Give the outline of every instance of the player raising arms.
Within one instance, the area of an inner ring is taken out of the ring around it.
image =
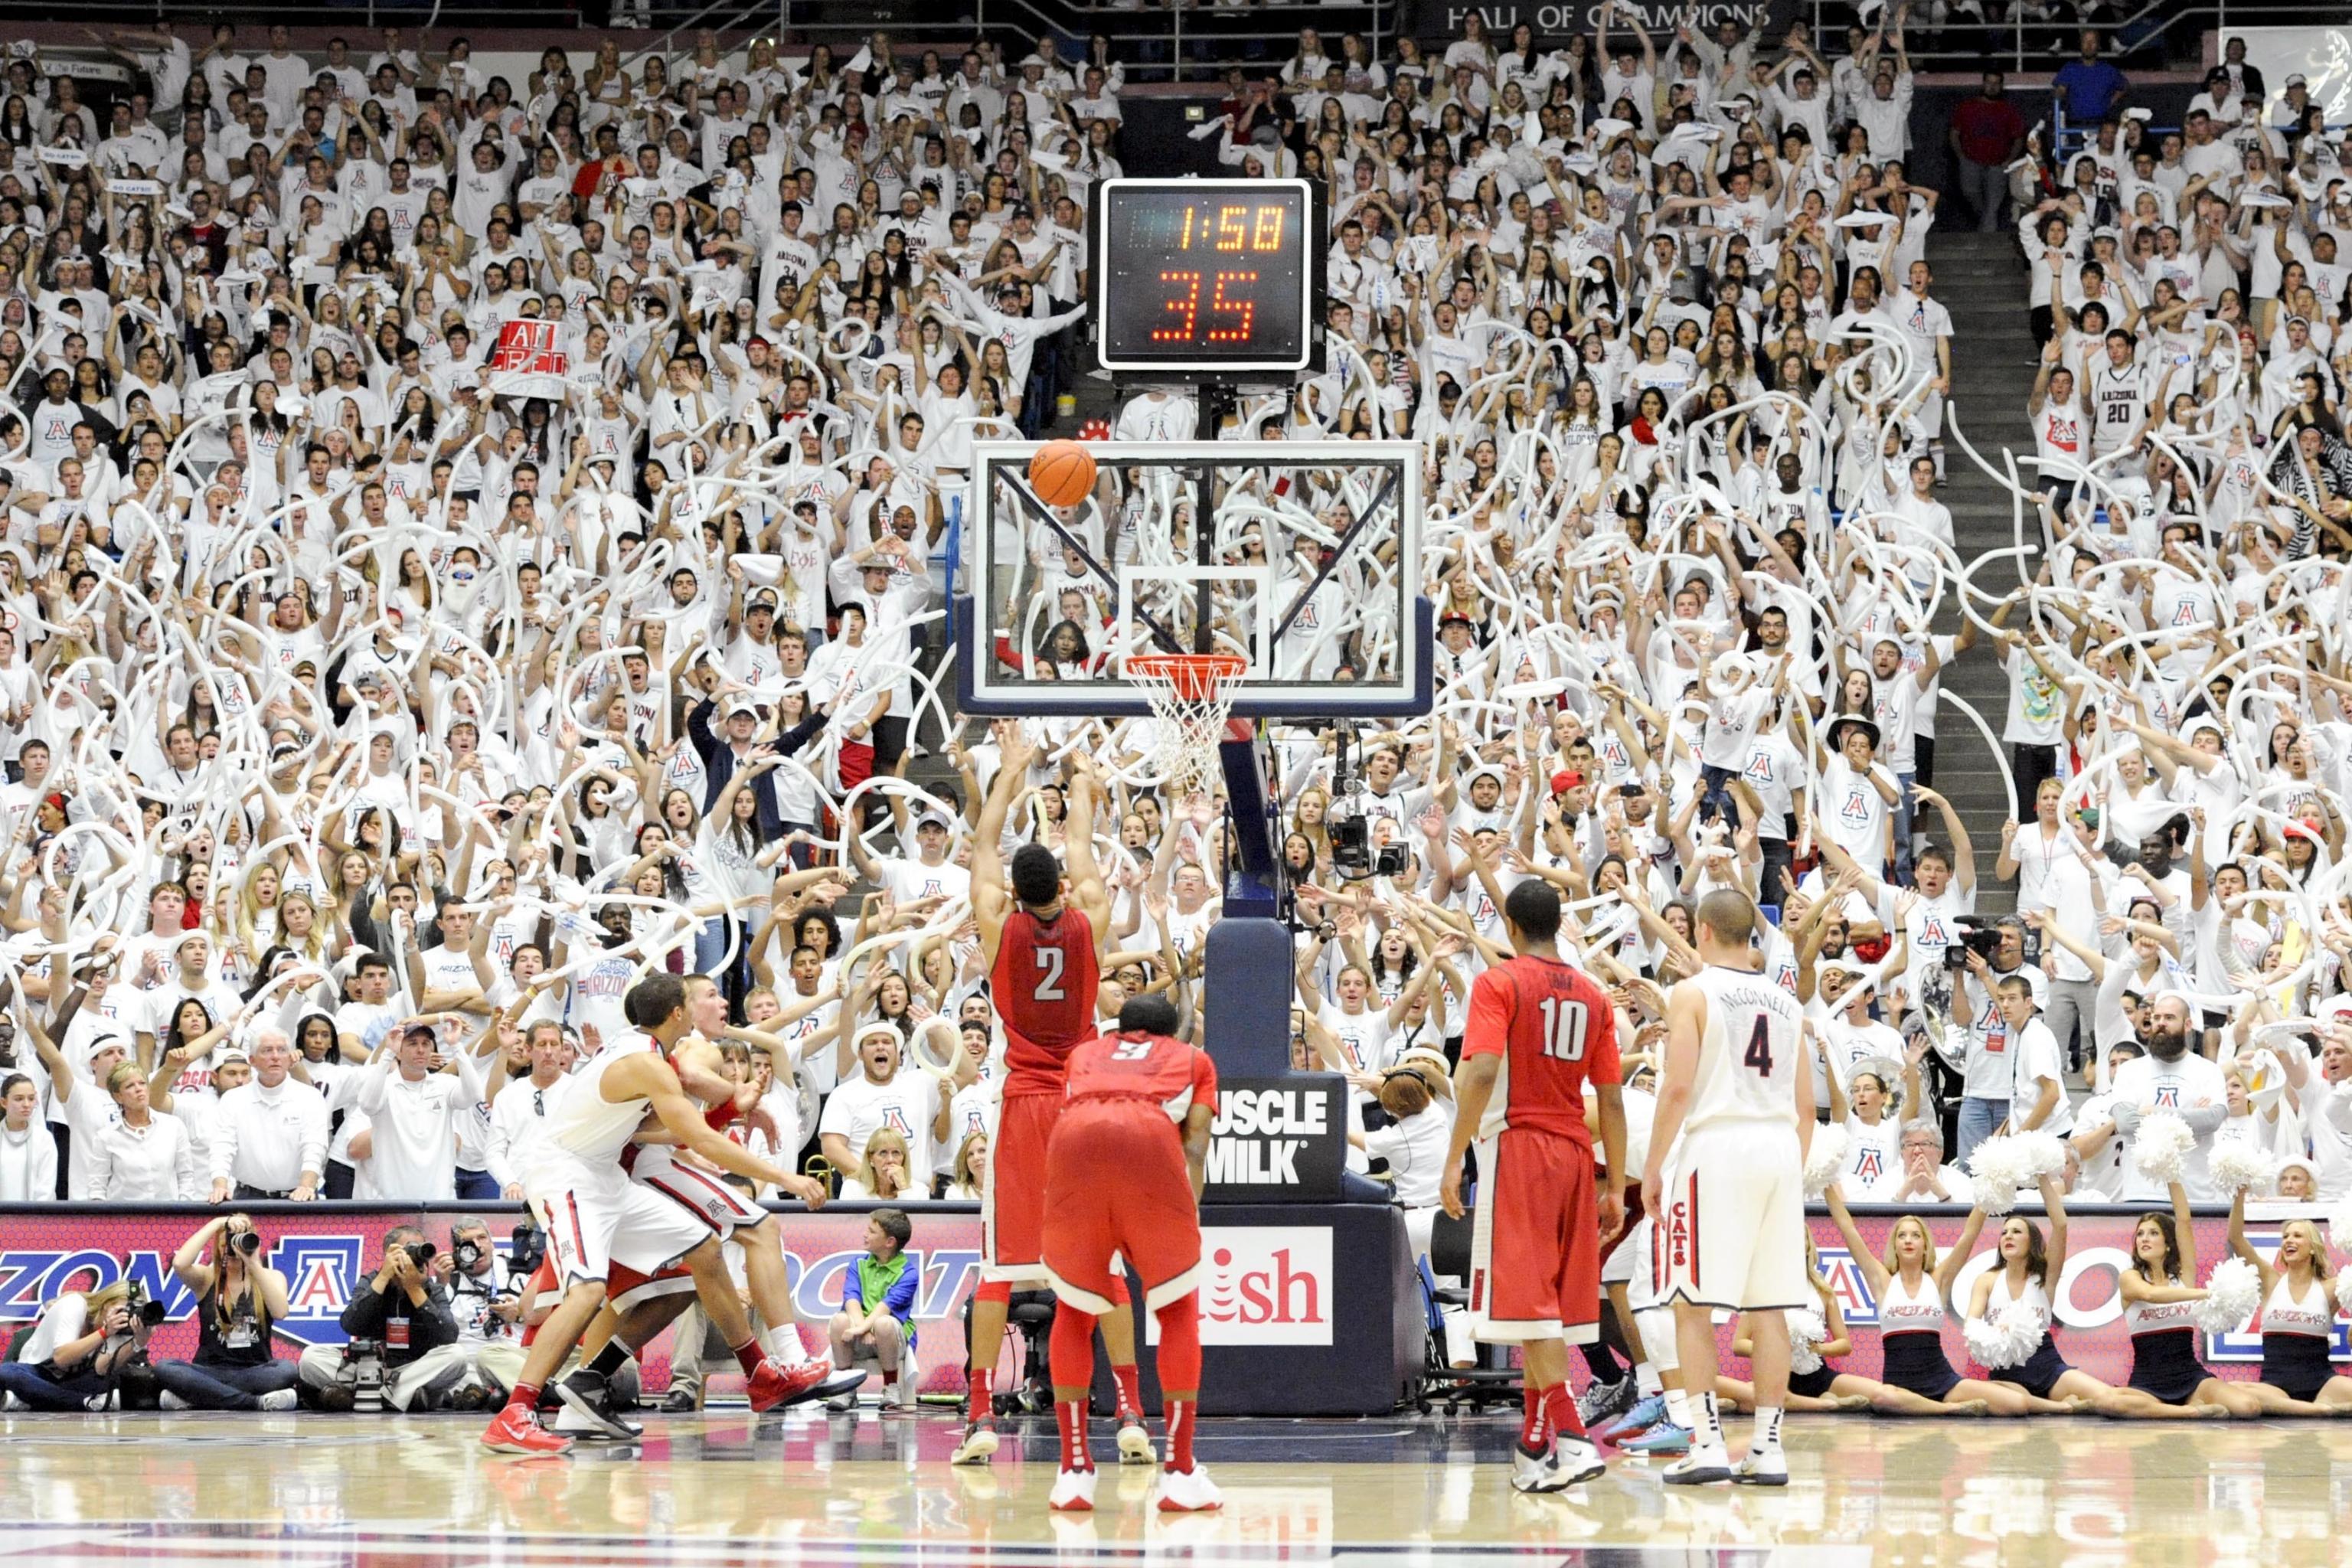
[[[1006,816],[1036,757],[1016,724],[1006,727],[1000,767],[977,822],[971,868],[971,909],[991,977],[989,995],[1004,1026],[1006,1075],[982,1199],[982,1280],[972,1302],[967,1428],[951,1463],[986,1464],[999,1444],[992,1419],[992,1388],[1013,1286],[1045,1284],[1041,1248],[1047,1147],[1064,1100],[1065,1066],[1073,1048],[1095,1037],[1100,962],[1111,923],[1109,897],[1094,858],[1093,827],[1100,784],[1086,758],[1078,757],[1066,798],[1065,848],[1068,880],[1052,851],[1041,844],[1024,844],[1012,857],[1010,895],[999,847]],[[1148,1430],[1142,1426],[1131,1321],[1123,1311],[1107,1316],[1103,1326],[1118,1390],[1121,1458],[1147,1462],[1151,1457]]]
[[[1526,1408],[1510,1483],[1520,1492],[1555,1492],[1603,1473],[1604,1464],[1584,1428],[1568,1388],[1568,1346],[1599,1338],[1601,1244],[1623,1226],[1623,1203],[1614,1186],[1596,1192],[1591,1133],[1582,1108],[1586,1085],[1592,1087],[1607,1169],[1625,1171],[1625,1126],[1613,1011],[1606,992],[1558,954],[1561,901],[1551,884],[1531,879],[1512,889],[1504,900],[1503,917],[1517,956],[1481,973],[1474,984],[1454,1088],[1458,1110],[1441,1186],[1441,1201],[1450,1215],[1461,1217],[1464,1158],[1474,1131],[1478,1139],[1480,1191],[1474,1231],[1469,1304],[1478,1339],[1522,1345]]]
[[[1080,1045],[1066,1060],[1067,1103],[1053,1130],[1046,1165],[1042,1248],[1045,1269],[1058,1299],[1049,1347],[1062,1463],[1048,1504],[1063,1512],[1092,1509],[1095,1476],[1087,1438],[1095,1326],[1129,1314],[1112,1300],[1114,1251],[1136,1269],[1160,1332],[1157,1354],[1168,1451],[1155,1493],[1161,1511],[1194,1511],[1220,1507],[1219,1492],[1192,1453],[1202,1355],[1197,1289],[1202,1250],[1198,1208],[1216,1101],[1216,1072],[1207,1054],[1173,1037],[1177,1009],[1162,997],[1146,995],[1123,1005],[1117,1031]]]
[[[716,1165],[802,1196],[814,1209],[823,1202],[824,1189],[811,1179],[775,1167],[708,1126],[703,1108],[686,1093],[667,1053],[691,1032],[685,986],[677,976],[656,973],[631,987],[623,1003],[631,1031],[612,1041],[573,1076],[528,1158],[524,1188],[543,1229],[565,1293],[541,1327],[507,1402],[481,1439],[493,1451],[530,1455],[561,1454],[572,1442],[541,1427],[535,1416],[540,1392],[604,1305],[607,1279],[616,1265],[647,1278],[679,1261],[693,1273],[702,1304],[747,1373],[751,1407],[761,1412],[816,1384],[826,1375],[821,1363],[786,1371],[767,1359],[754,1338],[709,1221],[630,1177],[619,1161],[650,1115],[677,1142]]]
[[[1684,1391],[1668,1394],[1673,1419],[1693,1434],[1690,1451],[1663,1479],[1677,1486],[1729,1480],[1749,1485],[1785,1486],[1788,1477],[1778,1432],[1787,1396],[1791,1349],[1784,1313],[1807,1305],[1813,1297],[1805,1268],[1802,1168],[1813,1119],[1811,1078],[1801,1048],[1801,1011],[1793,997],[1759,974],[1751,940],[1759,914],[1751,900],[1737,890],[1719,889],[1701,899],[1696,919],[1696,947],[1706,968],[1673,987],[1667,1005],[1668,1042],[1643,1191],[1645,1211],[1659,1217],[1654,1238],[1654,1268],[1675,1310]],[[1727,1463],[1715,1390],[1717,1367],[1712,1308],[1739,1311],[1751,1335],[1756,1411],[1749,1451],[1736,1471]]]

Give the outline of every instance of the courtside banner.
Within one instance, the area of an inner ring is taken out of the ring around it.
[[[154,1359],[185,1359],[196,1351],[195,1297],[171,1274],[171,1259],[182,1244],[222,1210],[194,1205],[153,1208],[84,1204],[0,1206],[0,1323],[29,1321],[59,1289],[103,1287],[127,1273],[165,1307],[165,1321],[150,1340]],[[416,1225],[446,1258],[451,1223],[470,1214],[488,1224],[504,1278],[513,1229],[525,1216],[514,1205],[405,1206],[273,1203],[243,1205],[264,1239],[268,1261],[287,1279],[290,1314],[278,1326],[300,1344],[341,1344],[346,1339],[338,1320],[354,1288],[369,1279],[381,1263],[384,1233],[395,1224]],[[909,1205],[921,1281],[915,1308],[919,1363],[926,1387],[963,1389],[962,1307],[977,1279],[980,1247],[977,1206]],[[863,1254],[867,1214],[879,1205],[780,1215],[794,1303],[812,1346],[822,1343],[822,1326],[840,1304],[844,1276]],[[669,1335],[664,1333],[642,1358],[648,1384],[658,1388],[667,1381]],[[740,1382],[713,1373],[713,1390],[727,1392]],[[280,1355],[295,1355],[299,1347],[279,1341]]]

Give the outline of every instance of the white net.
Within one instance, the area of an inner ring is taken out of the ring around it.
[[[1211,790],[1217,769],[1219,742],[1223,740],[1236,689],[1234,682],[1248,668],[1247,659],[1236,655],[1213,653],[1184,655],[1160,654],[1132,657],[1126,662],[1126,674],[1146,693],[1155,720],[1155,747],[1147,765],[1151,779],[1166,786],[1175,801]]]

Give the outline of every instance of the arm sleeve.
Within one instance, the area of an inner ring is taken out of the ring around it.
[[[307,1173],[322,1179],[325,1173],[326,1153],[330,1137],[329,1120],[323,1098],[312,1094],[307,1098],[300,1118],[299,1174]]]
[[[1492,969],[1480,974],[1475,982],[1464,1030],[1462,1056],[1486,1055],[1501,1056],[1507,1052],[1512,1014],[1505,984]]]
[[[455,1342],[458,1332],[446,1290],[437,1284],[428,1286],[426,1300],[410,1313],[412,1351],[423,1352]]]
[[[887,1296],[885,1305],[891,1315],[903,1321],[911,1320],[920,1272],[911,1264],[902,1271]]]
[[[204,1194],[199,1191],[200,1174],[197,1168],[194,1145],[184,1123],[178,1123],[178,1145],[175,1159],[175,1186],[179,1202],[199,1202]]]

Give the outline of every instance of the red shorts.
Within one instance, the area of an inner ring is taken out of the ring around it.
[[[1156,1309],[1194,1289],[1201,1263],[1201,1237],[1197,1210],[1177,1128],[1157,1106],[1141,1100],[1080,1100],[1061,1110],[1047,1155],[1042,1243],[1043,1268],[1059,1297],[1083,1310],[1101,1316],[1118,1300],[1110,1260],[1118,1252],[1144,1282],[1147,1307]]]
[[[838,748],[836,766],[840,786],[845,792],[865,782],[873,775],[876,754],[874,746],[867,742],[844,740]]]
[[[647,1274],[618,1262],[611,1264],[606,1281],[606,1301],[616,1313],[625,1313],[635,1306],[664,1296],[696,1293],[698,1287],[690,1271],[682,1265],[673,1264]]]
[[[1590,1151],[1569,1138],[1521,1130],[1507,1130],[1477,1144],[1480,1182],[1472,1247],[1469,1307],[1476,1337],[1503,1343],[1558,1339],[1586,1344],[1598,1339],[1601,1261],[1593,1163]]]
[[[1027,1285],[1042,1284],[1045,1278],[1042,1251],[1048,1144],[1066,1101],[1061,1093],[1012,1095],[1003,1100],[982,1199],[982,1279]]]

